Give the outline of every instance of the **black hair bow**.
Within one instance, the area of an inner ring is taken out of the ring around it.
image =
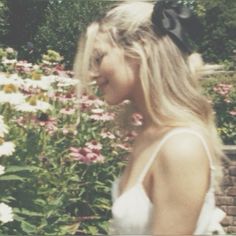
[[[197,41],[201,36],[203,32],[203,28],[197,17],[193,13],[188,7],[182,5],[176,0],[158,0],[155,5],[153,11],[152,15],[152,19],[154,30],[157,33],[164,35],[168,34],[180,49],[185,52],[190,53],[191,49],[187,37],[187,33],[193,41]]]

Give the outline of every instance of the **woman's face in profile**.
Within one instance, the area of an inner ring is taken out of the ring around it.
[[[132,60],[125,57],[125,51],[116,46],[114,46],[110,43],[106,34],[102,34],[100,33],[97,38],[95,42],[93,51],[93,55],[91,59],[91,69],[90,76],[91,74],[91,79],[96,81],[98,87],[106,102],[111,105],[116,105],[127,99],[133,99],[137,89],[138,76],[138,68],[137,64],[133,63]]]

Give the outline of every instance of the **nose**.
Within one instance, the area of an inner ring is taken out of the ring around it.
[[[91,71],[90,70],[89,75],[92,80],[95,80],[100,77],[100,73],[97,71]]]
[[[89,76],[91,80],[95,80],[96,81],[100,76],[100,75],[99,71],[89,71]]]

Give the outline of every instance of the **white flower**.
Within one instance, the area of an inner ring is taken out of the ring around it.
[[[5,172],[5,167],[1,165],[0,166],[0,175],[3,175]]]
[[[27,61],[18,61],[16,64],[16,66],[26,68],[32,68],[32,63],[28,63]]]
[[[43,64],[48,65],[52,65],[55,64],[46,60],[42,60]]]
[[[1,144],[0,145],[0,157],[3,156],[9,156],[13,154],[15,150],[15,144],[11,142],[5,142]]]
[[[8,133],[8,126],[4,124],[3,117],[4,116],[0,116],[0,137],[4,137],[5,136],[3,135]]]
[[[25,96],[22,94],[18,92],[14,93],[7,93],[3,91],[0,91],[0,104],[8,103],[12,105],[17,105],[24,102],[25,100]]]
[[[105,110],[100,108],[99,108],[94,109],[90,110],[93,112],[91,113],[100,114],[105,112]]]
[[[14,49],[10,47],[7,47],[6,50],[6,52],[11,54],[14,53]]]
[[[11,84],[18,87],[22,85],[25,82],[16,74],[12,74],[8,76],[6,74],[2,73],[0,73],[0,85],[4,85]]]
[[[26,112],[31,112],[36,113],[34,112],[40,111],[44,112],[48,110],[52,110],[52,106],[49,103],[37,100],[35,105],[31,105],[30,103],[26,102],[23,103],[16,106],[15,109],[19,111]]]
[[[2,63],[6,65],[14,64],[18,61],[15,59],[11,59],[3,58]]]
[[[11,207],[4,203],[0,203],[0,221],[4,223],[6,223],[12,221],[13,221],[13,212]]]
[[[73,79],[65,76],[58,76],[57,79],[58,84],[56,85],[59,87],[75,86],[76,85],[79,83],[78,80]]]
[[[25,82],[24,87],[27,88],[38,88],[44,90],[49,90],[51,87],[51,81],[46,78],[47,77],[43,77],[39,80],[25,79]]]
[[[32,70],[36,70],[40,69],[40,66],[35,64],[35,66],[34,64],[32,68],[34,69]]]

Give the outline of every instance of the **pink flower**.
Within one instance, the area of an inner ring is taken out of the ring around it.
[[[134,126],[141,126],[143,123],[143,118],[141,114],[137,113],[133,113],[132,116],[132,120],[131,121]]]
[[[90,153],[89,154],[88,152],[87,157],[90,161],[95,163],[98,162],[103,162],[104,160],[104,156],[101,155],[94,152]]]
[[[99,143],[95,140],[88,142],[84,145],[87,145],[85,146],[92,150],[101,150],[102,148],[102,147],[101,143]]]
[[[114,146],[126,151],[130,152],[131,151],[131,147],[127,144],[115,144]]]
[[[95,163],[99,162],[103,162],[104,161],[104,157],[100,154],[99,150],[96,150],[96,152],[87,147],[78,148],[72,147],[71,146],[70,151],[71,151],[70,156],[72,156],[74,160],[76,160],[80,161],[85,164]]]
[[[35,124],[45,128],[45,129],[49,134],[53,134],[54,133],[58,130],[57,125],[57,123],[56,118],[50,117],[49,116],[49,115],[45,113],[42,113],[36,117],[32,117],[32,120],[34,123]]]
[[[90,117],[92,120],[99,121],[109,121],[114,120],[114,113],[104,112],[106,113],[102,113],[94,114],[90,115]]]
[[[77,102],[77,97],[75,93],[74,94],[72,93],[68,94],[70,93],[66,94],[58,94],[57,92],[56,96],[58,100],[58,101],[67,103],[68,101]]]
[[[19,116],[21,117],[17,118],[14,120],[16,124],[20,126],[21,127],[26,128],[27,126],[26,125],[26,121],[24,117],[23,116]]]
[[[102,131],[101,133],[101,137],[105,139],[105,138],[114,139],[115,139],[115,137],[111,132],[107,131]]]
[[[223,96],[224,96],[228,95],[231,90],[233,86],[230,84],[228,84],[220,83],[216,85],[213,89],[215,92]]]
[[[125,143],[127,141],[133,141],[138,134],[136,131],[132,131],[128,133],[127,133],[126,137],[124,139]]]
[[[235,116],[236,116],[236,110],[233,110],[229,112],[230,115]]]
[[[75,113],[75,109],[73,108],[64,108],[60,110],[60,113],[66,115],[73,115]]]
[[[80,109],[84,110],[91,107],[100,107],[104,105],[105,103],[101,100],[97,98],[94,96],[90,96],[86,94],[83,94],[79,99],[79,101]]]

